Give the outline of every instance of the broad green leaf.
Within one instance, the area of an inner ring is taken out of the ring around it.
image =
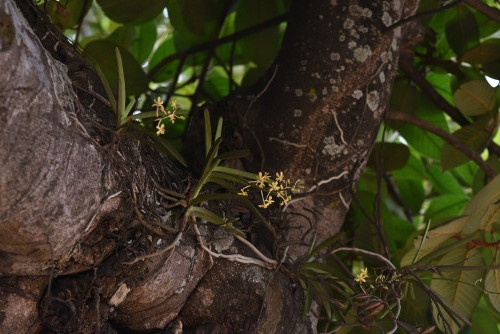
[[[256,66],[252,79],[256,79],[262,75],[269,67],[273,62],[280,48],[280,27],[277,25],[251,35],[242,39],[238,42],[245,57]],[[280,14],[280,8],[278,1],[258,0],[240,0],[236,8],[235,27],[235,31],[240,31],[268,20]],[[246,84],[250,84],[252,80],[244,79]]]
[[[425,197],[425,191],[424,186],[422,180],[410,179],[403,179],[395,178],[395,182],[399,191],[401,197],[406,206],[409,207],[414,215],[418,214],[421,210]]]
[[[409,283],[408,291],[407,295],[401,301],[401,313],[399,319],[411,324],[423,324],[428,322],[428,316],[430,309],[431,304],[428,294],[424,291],[416,284]]]
[[[467,223],[464,229],[464,233],[468,234],[476,231],[479,229],[486,229],[495,223],[495,221],[499,219],[500,199],[500,174],[490,182],[470,200],[463,213],[469,216]]]
[[[483,187],[488,181],[483,170],[479,168],[477,168],[473,178],[472,188],[474,193],[477,193],[482,190]],[[493,168],[499,175],[500,173],[500,158],[492,155],[490,155],[486,162],[489,166]]]
[[[492,38],[484,41],[479,45],[472,49],[468,51],[461,57],[461,61],[466,62],[472,64],[484,64],[492,62],[496,60],[500,59],[500,39],[496,38]]]
[[[204,85],[205,90],[211,97],[215,102],[220,100],[229,94],[229,79],[224,69],[220,66],[216,66],[211,69],[207,75]]]
[[[487,303],[484,295],[480,300],[478,306],[474,312],[472,316],[472,327],[468,330],[467,334],[500,334],[500,328],[497,326],[500,322],[500,311],[495,312]]]
[[[392,174],[395,180],[405,179],[409,179],[421,181],[425,176],[426,178],[426,173],[424,167],[420,158],[415,155],[415,151],[411,154],[407,163],[403,168],[393,171]]]
[[[498,60],[493,62],[485,64],[482,67],[485,74],[486,75],[495,79],[500,80],[500,60]]]
[[[151,21],[135,27],[135,35],[136,37],[133,41],[130,47],[130,51],[133,56],[142,64],[147,60],[150,55],[152,51],[157,38],[157,34],[156,25]]]
[[[463,210],[469,199],[467,195],[458,193],[460,194],[448,194],[435,197],[432,198],[428,209],[425,211],[424,221],[431,220],[435,223],[443,221],[461,214]]]
[[[441,73],[431,72],[426,75],[426,79],[441,96],[451,104],[453,100],[451,89],[451,82],[453,77],[448,73]]]
[[[449,44],[455,53],[460,56],[466,51],[477,45],[479,41],[479,28],[474,15],[467,7],[462,5],[455,8],[454,11],[454,17],[446,23],[446,38]]]
[[[154,52],[149,62],[148,67],[149,72],[165,58],[175,53],[176,51],[173,38],[173,34],[169,34],[167,37]],[[164,65],[151,79],[155,82],[161,82],[169,80],[173,77],[179,63],[179,60],[173,60]]]
[[[491,112],[495,106],[496,102],[495,91],[485,80],[474,80],[462,84],[453,95],[453,99],[457,107],[464,115],[471,116],[476,116],[485,114]]]
[[[440,166],[435,165],[430,165],[427,169],[427,174],[432,185],[433,190],[441,194],[462,194],[465,192],[460,185],[454,177],[451,172],[446,171],[442,171]]]
[[[493,306],[497,312],[500,312],[500,269],[490,269],[487,273],[484,282],[484,287],[490,302]]]
[[[394,110],[404,112],[413,113],[418,104],[421,93],[411,84],[406,80],[396,79],[391,93],[390,104],[389,103],[390,110]]]
[[[436,293],[452,308],[468,319],[470,319],[480,299],[482,287],[477,285],[479,280],[483,277],[483,270],[457,270],[444,272],[442,278],[435,274],[431,282],[431,289]],[[480,252],[476,249],[467,250],[465,246],[453,250],[447,254],[439,261],[438,265],[476,266],[480,266],[484,265],[483,259]],[[453,334],[459,333],[460,328],[456,323],[451,320],[450,316],[445,313],[444,318],[450,325]],[[440,329],[444,332],[445,328],[442,320],[438,316],[436,307],[433,303],[433,312],[434,320]]]
[[[62,2],[58,1],[50,1],[46,0],[45,2],[47,13],[50,15],[52,23],[59,27],[62,30],[75,27],[80,21],[84,17],[91,7],[93,2],[92,0],[87,1],[79,0],[75,0]]]
[[[416,238],[414,242],[414,247],[401,259],[401,266],[409,265],[413,263],[413,260],[418,261],[441,246],[448,240],[460,234],[467,220],[467,217],[462,217],[451,221],[451,222],[440,226],[429,231],[425,240],[423,242],[423,235]],[[420,252],[418,258],[415,260],[415,255],[420,247]]]
[[[105,40],[97,40],[87,44],[84,50],[86,57],[93,63],[99,66],[108,81],[111,88],[114,92],[118,92],[118,78],[117,61],[115,56],[115,50],[118,46],[122,59],[124,72],[126,83],[126,95],[139,95],[147,89],[148,85],[148,80],[140,65],[134,57],[125,49],[112,42]]]
[[[218,166],[214,168],[214,172],[215,171],[231,175],[233,175],[246,178],[253,180],[255,180],[257,176],[253,173],[247,172],[240,170],[227,167],[219,166]]]
[[[107,39],[107,40],[115,43],[121,47],[128,50],[136,37],[135,28],[133,25],[122,25],[114,30],[111,34]]]
[[[468,148],[476,153],[480,153],[484,148],[490,137],[489,133],[485,128],[478,124],[473,124],[468,126],[463,127],[452,134],[453,137],[462,143]],[[448,143],[445,143],[442,149],[441,156],[442,166],[443,170],[448,170],[461,165],[471,160],[470,158],[465,155],[460,151]]]
[[[401,134],[411,147],[412,147],[420,153],[428,157],[438,160],[440,159],[440,152],[444,141],[439,137],[426,131],[424,131],[410,124],[401,124],[396,130]],[[445,131],[448,131],[448,123],[442,112],[434,106],[432,102],[426,97],[422,95],[413,114],[416,117],[431,123],[439,127]]]
[[[166,4],[166,0],[149,0],[146,2],[142,0],[97,0],[98,3],[107,16],[114,21],[121,23],[130,23],[135,24],[148,21],[159,15],[163,10]]]
[[[478,167],[476,163],[472,161],[468,163],[455,168],[451,171],[453,175],[454,175],[460,179],[461,183],[468,187],[470,187],[473,185],[474,175],[478,169]]]
[[[197,44],[215,39],[219,34],[219,30],[230,3],[226,0],[168,0],[167,7],[170,21],[179,37],[176,41],[176,45],[181,51]]]
[[[405,145],[397,143],[376,143],[373,148],[367,165],[377,170],[377,165],[381,165],[383,171],[390,171],[400,169],[405,166],[409,158],[410,153],[408,147]]]

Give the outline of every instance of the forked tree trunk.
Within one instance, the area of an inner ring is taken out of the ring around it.
[[[0,0],[0,275],[0,332],[7,333],[71,332],[159,331],[194,333],[314,333],[315,316],[301,321],[302,295],[291,275],[315,233],[322,239],[338,232],[352,197],[352,189],[365,165],[386,105],[396,68],[401,32],[399,28],[385,32],[385,27],[414,11],[415,1],[359,1],[347,0],[295,1],[281,56],[264,91],[256,91],[254,99],[234,97],[224,103],[225,109],[243,118],[243,145],[254,148],[256,162],[262,160],[266,171],[284,171],[289,178],[303,180],[307,194],[296,199],[277,223],[279,238],[265,244],[256,228],[254,242],[269,256],[281,258],[286,245],[291,245],[284,266],[291,270],[273,270],[211,258],[200,247],[191,226],[183,224],[183,205],[174,206],[158,193],[165,189],[183,195],[195,182],[183,171],[154,151],[147,139],[135,133],[132,137],[116,136],[111,112],[101,98],[103,92],[95,75],[79,55],[33,6],[24,1]],[[243,244],[216,228],[206,228],[204,232],[208,244],[216,251],[253,255]],[[172,234],[147,225],[147,220],[157,217]],[[174,247],[164,248],[180,237]]]

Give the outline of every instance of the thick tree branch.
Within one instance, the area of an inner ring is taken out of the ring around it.
[[[409,114],[395,111],[390,111],[387,116],[388,120],[405,122],[417,126],[434,134],[440,137],[448,143],[460,151],[465,155],[478,164],[478,165],[485,173],[489,178],[493,179],[497,174],[494,169],[487,164],[481,157],[479,154],[469,149],[466,145],[459,141],[451,135],[435,125],[414,117]]]
[[[465,0],[466,3],[488,17],[497,22],[500,22],[500,10],[496,8],[492,7],[489,6],[480,0]]]

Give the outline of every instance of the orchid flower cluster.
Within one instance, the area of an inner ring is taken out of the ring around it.
[[[157,130],[156,134],[159,136],[165,134],[165,126],[162,122],[166,119],[169,119],[173,125],[176,119],[180,119],[182,120],[186,118],[184,116],[180,116],[176,114],[177,110],[177,102],[173,99],[171,103],[172,110],[168,110],[164,108],[163,103],[164,103],[161,99],[161,97],[157,97],[154,101],[153,107],[156,107],[156,110],[158,125],[156,126]]]
[[[242,196],[248,196],[249,192],[249,188],[253,187],[257,188],[260,192],[262,200],[262,204],[258,205],[261,208],[265,209],[275,202],[275,198],[278,200],[281,206],[288,204],[292,198],[290,192],[297,192],[301,189],[300,180],[298,180],[292,184],[291,179],[286,179],[283,172],[276,173],[276,177],[273,179],[268,172],[259,172],[255,181],[249,181],[250,184],[241,189],[238,194]]]

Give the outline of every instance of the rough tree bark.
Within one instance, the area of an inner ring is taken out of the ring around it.
[[[83,333],[101,332],[244,333],[314,333],[314,316],[301,322],[301,292],[286,270],[271,270],[209,257],[199,246],[190,225],[183,224],[183,205],[170,207],[161,192],[165,190],[178,195],[178,204],[196,181],[152,149],[148,139],[137,134],[125,137],[115,135],[111,111],[100,98],[102,91],[94,73],[75,50],[51,27],[46,18],[25,1],[0,0],[0,162],[0,307],[0,333],[76,332]],[[294,270],[314,234],[322,239],[337,233],[352,198],[352,189],[364,167],[388,99],[402,37],[401,28],[386,31],[387,26],[414,11],[417,1],[296,0],[293,6],[282,52],[264,88],[258,88],[252,96],[233,96],[222,105],[234,131],[242,134],[243,145],[254,148],[255,161],[262,161],[265,171],[283,170],[291,179],[304,179],[305,191],[275,223],[279,232],[278,241],[260,242],[259,228],[254,230],[255,242],[269,256],[280,258],[287,246],[291,246],[283,266]],[[205,228],[204,234],[210,245],[219,252],[253,254],[231,236],[213,228]],[[160,229],[147,223],[156,219],[167,228]]]

